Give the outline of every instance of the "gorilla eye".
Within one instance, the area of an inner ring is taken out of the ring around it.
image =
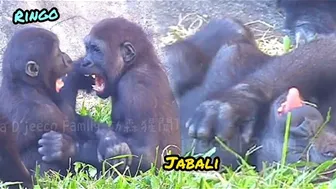
[[[94,45],[93,44],[92,49],[94,52],[100,52],[100,50],[98,46]]]
[[[327,151],[329,152],[324,152],[323,155],[329,157],[335,157],[335,153],[331,151]]]

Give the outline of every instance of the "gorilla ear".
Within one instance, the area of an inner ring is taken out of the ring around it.
[[[39,65],[34,61],[28,61],[26,64],[25,70],[26,74],[32,77],[34,77],[38,76],[39,72]]]
[[[136,56],[136,52],[134,46],[129,42],[124,42],[121,46],[121,51],[123,59],[123,60],[125,63],[129,63],[134,60],[134,59]]]

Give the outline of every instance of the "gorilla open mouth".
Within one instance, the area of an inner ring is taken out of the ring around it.
[[[95,79],[95,85],[91,86],[94,88],[92,89],[99,93],[102,93],[105,89],[105,81],[103,77],[97,74],[93,74],[92,77],[93,78]]]
[[[62,88],[64,85],[64,83],[62,77],[61,77],[57,79],[55,83],[55,88],[57,93],[59,93]],[[67,73],[66,75],[63,77],[67,77]]]
[[[300,95],[299,90],[295,88],[291,88],[290,90],[289,88],[288,94],[287,94],[285,102],[283,102],[277,110],[279,115],[282,115],[296,108],[302,107],[303,105],[303,101]]]

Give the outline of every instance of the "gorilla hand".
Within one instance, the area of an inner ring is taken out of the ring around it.
[[[70,158],[74,157],[76,153],[76,146],[74,142],[71,137],[65,134],[60,133],[53,131],[49,131],[51,132],[44,133],[38,143],[38,144],[42,146],[38,148],[38,152],[42,155],[42,160],[46,162],[51,162],[58,161],[64,164],[64,165],[68,164]]]
[[[239,84],[230,91],[227,91],[225,98],[221,98],[221,100],[209,100],[201,103],[192,117],[187,121],[186,126],[189,130],[189,135],[194,138],[206,141],[212,141],[216,135],[225,142],[229,142],[232,138],[238,134],[244,139],[244,142],[248,143],[252,136],[257,114],[259,111],[259,105],[256,101],[263,96],[261,95],[253,95],[258,93],[251,93],[248,85],[243,84]]]
[[[82,58],[78,60],[73,64],[73,71],[67,75],[74,77],[71,79],[74,79],[76,84],[75,88],[84,90],[88,93],[92,92],[93,88],[92,85],[96,84],[95,83],[95,81],[93,77],[85,72],[81,66],[81,62],[83,61],[83,58]]]
[[[123,164],[117,167],[119,171],[120,170],[123,170],[132,163],[132,154],[130,149],[127,143],[125,142],[120,141],[115,132],[108,128],[103,128],[105,129],[99,129],[97,133],[99,140],[97,152],[98,156],[98,160],[101,162],[105,160],[112,166],[121,163],[119,162],[123,162]]]

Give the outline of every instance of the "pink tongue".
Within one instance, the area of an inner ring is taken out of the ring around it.
[[[100,89],[98,91],[100,92],[104,89],[100,87],[103,85],[104,81],[103,79],[96,75],[95,78],[95,85]]]
[[[296,108],[303,106],[303,104],[302,100],[300,96],[299,90],[296,88],[290,88],[288,94],[286,98],[286,101],[283,103],[281,105],[278,109],[278,113],[280,114],[284,114]]]
[[[59,93],[61,89],[64,85],[64,83],[61,78],[59,79],[57,79],[55,85],[56,92]]]

